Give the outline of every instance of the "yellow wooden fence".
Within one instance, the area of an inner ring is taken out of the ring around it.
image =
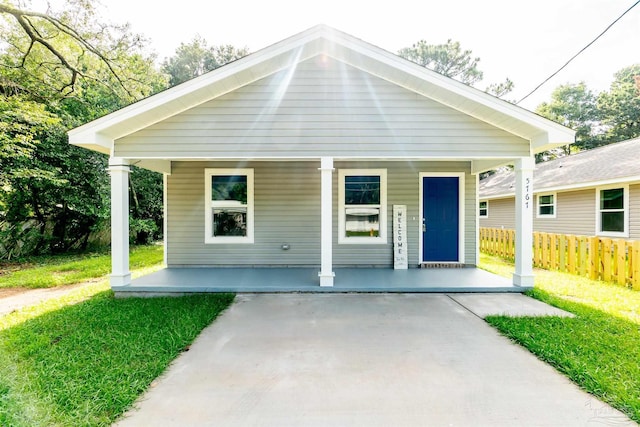
[[[595,237],[534,232],[533,239],[533,262],[534,266],[550,270],[560,271],[600,280],[617,283],[621,285],[630,286],[635,290],[640,290],[640,241]],[[515,255],[515,230],[488,228],[480,228],[480,250],[488,254],[513,259]]]

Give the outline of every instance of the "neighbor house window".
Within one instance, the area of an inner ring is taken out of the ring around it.
[[[537,196],[538,203],[537,208],[537,217],[542,218],[556,218],[556,193],[552,194],[541,194]]]
[[[362,169],[360,170],[339,170],[339,243],[386,243],[386,169]]]
[[[628,237],[628,186],[622,187],[602,188],[597,190],[597,210],[598,214],[597,221],[597,234],[608,236]]]
[[[479,204],[479,217],[483,218],[487,218],[488,216],[488,201],[480,201]]]
[[[205,243],[253,243],[253,225],[254,221],[253,206],[253,169],[205,169]]]

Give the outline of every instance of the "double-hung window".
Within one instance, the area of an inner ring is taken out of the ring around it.
[[[339,243],[386,243],[386,169],[361,169],[357,170],[339,170]]]
[[[253,243],[254,214],[253,209],[253,169],[205,169],[205,243]]]
[[[482,218],[488,218],[488,201],[480,201],[479,204],[479,217]]]
[[[537,218],[556,218],[556,193],[551,194],[541,194],[537,196],[538,205],[537,206]]]
[[[596,198],[597,208],[597,234],[600,235],[616,237],[628,237],[628,186],[621,187],[601,188],[596,190],[597,194]]]

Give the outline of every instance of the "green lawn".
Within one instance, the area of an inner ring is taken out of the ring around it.
[[[185,351],[202,329],[213,321],[233,300],[233,294],[215,294],[180,297],[115,299],[111,291],[104,291],[83,302],[65,306],[17,324],[0,331],[0,426],[108,426],[133,404],[136,399],[179,353]]]
[[[25,260],[20,263],[0,263],[0,288],[45,288],[73,284],[102,277],[110,273],[110,255],[106,253],[91,253],[80,255],[68,255],[33,257]],[[139,246],[131,248],[130,257],[130,266],[132,270],[159,265],[163,260],[163,245],[150,245],[148,246]]]
[[[35,257],[18,268],[5,266],[5,274],[0,276],[0,287],[50,287],[90,280],[94,282],[73,290],[68,294],[0,317],[0,426],[108,426],[132,405],[139,396],[176,356],[185,351],[201,330],[213,321],[234,299],[232,294],[215,294],[168,298],[135,298],[115,299],[108,286],[109,254],[93,254],[82,256]],[[160,245],[132,248],[131,268],[133,277],[161,268],[163,250]]]
[[[536,287],[529,295],[575,314],[576,318],[544,317],[517,318],[502,316],[492,316],[486,320],[505,335],[519,343],[566,375],[582,388],[627,414],[636,422],[640,422],[640,293],[612,284],[591,280],[573,275],[536,269]],[[508,262],[482,254],[480,266],[495,273],[508,276],[513,272],[513,265]]]

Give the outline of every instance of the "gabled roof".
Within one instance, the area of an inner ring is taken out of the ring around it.
[[[536,153],[573,142],[575,132],[522,108],[430,70],[347,34],[324,25],[318,25],[208,73],[143,100],[70,131],[69,143],[105,153],[111,153],[114,141],[153,124],[308,59],[321,55],[325,55],[381,78],[490,124],[531,142],[531,152]],[[495,163],[482,163],[481,169],[495,167]]]
[[[616,183],[640,181],[640,137],[581,152],[542,163],[537,164],[534,173],[534,193],[591,187]],[[479,195],[481,199],[496,198],[514,195],[515,175],[513,171],[503,171],[481,180],[479,186]]]

